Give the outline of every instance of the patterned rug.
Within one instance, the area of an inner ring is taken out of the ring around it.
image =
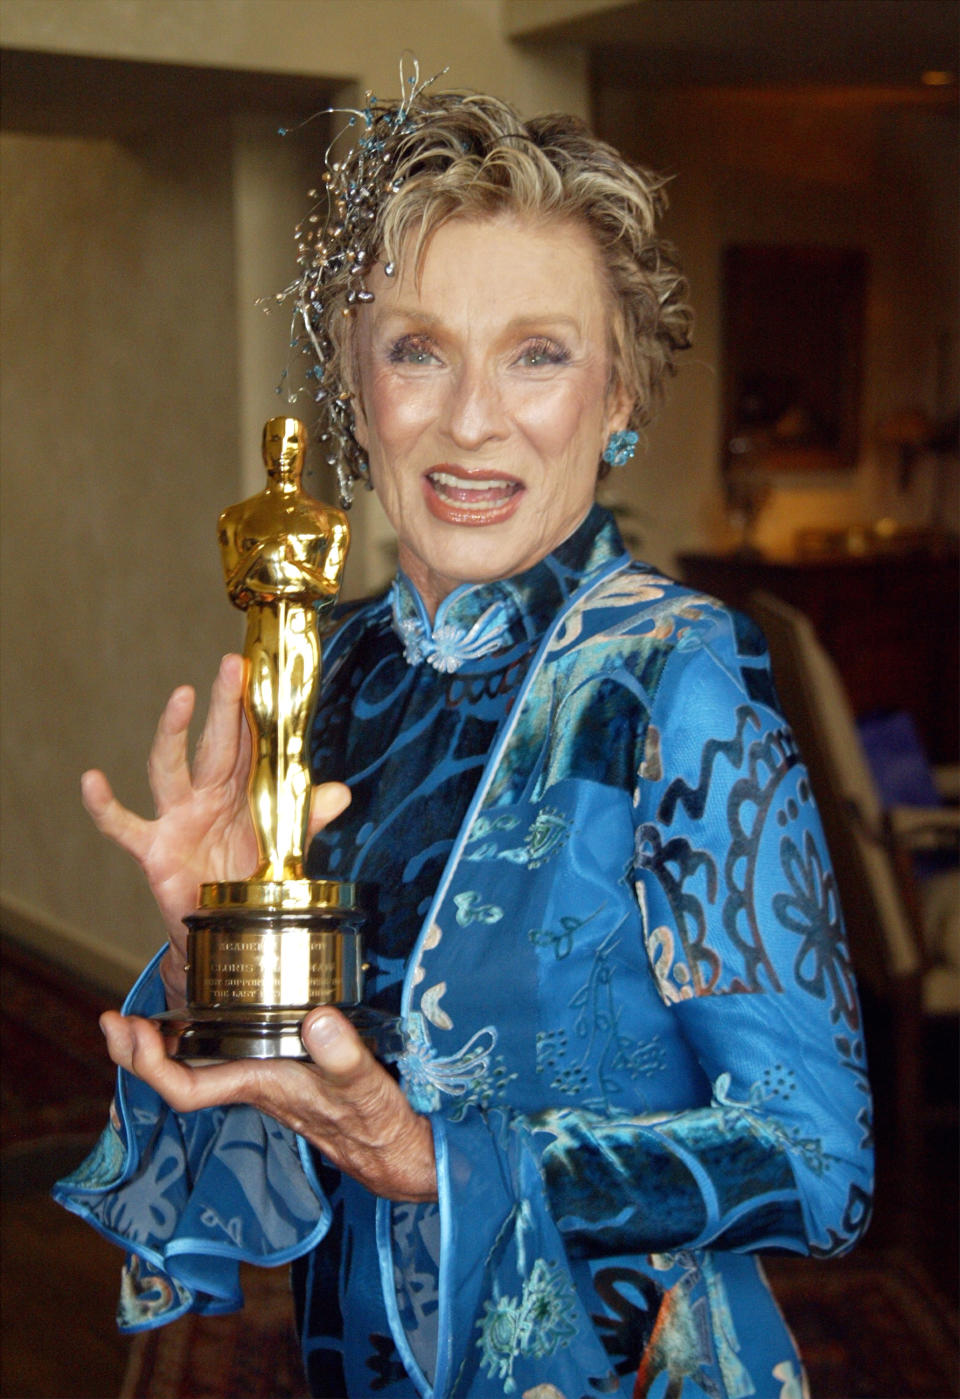
[[[2,975],[2,1014],[0,1018],[0,1058],[3,1068],[0,1101],[0,1149],[26,1149],[30,1143],[72,1136],[94,1140],[105,1124],[115,1076],[98,1026],[99,1013],[116,1003],[106,992],[100,992],[4,938],[0,944],[0,971]]]
[[[813,1399],[954,1399],[960,1392],[957,1327],[944,1302],[907,1257],[862,1251],[860,1255],[821,1264],[802,1259],[770,1259],[766,1268],[805,1358]],[[204,1319],[186,1318],[158,1332],[146,1333],[136,1339],[120,1399],[305,1399],[302,1375],[290,1324],[290,1299],[284,1270],[250,1270],[245,1273],[246,1309],[237,1317]]]
[[[243,1268],[244,1312],[225,1317],[186,1317],[159,1330],[139,1334],[134,1341],[119,1399],[308,1399],[292,1321],[292,1305],[286,1269],[259,1269]]]
[[[824,1261],[781,1258],[765,1260],[767,1275],[804,1358],[813,1399],[954,1399],[960,1392],[960,1343],[956,1317],[921,1267],[900,1250],[874,1251],[866,1246],[846,1258]]]

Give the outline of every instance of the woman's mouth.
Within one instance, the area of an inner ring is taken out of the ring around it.
[[[428,507],[436,517],[448,523],[483,525],[500,522],[512,513],[519,503],[524,487],[518,479],[492,472],[468,471],[443,467],[436,467],[425,474],[425,493]]]

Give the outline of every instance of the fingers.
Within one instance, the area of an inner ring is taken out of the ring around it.
[[[196,753],[192,776],[188,758],[188,733],[195,706],[195,692],[191,686],[178,687],[170,697],[159,722],[148,762],[150,782],[158,814],[163,814],[178,803],[187,800],[193,787],[212,786],[229,781],[241,765],[245,773],[246,764],[240,760],[245,737],[242,707],[244,658],[231,652],[223,658],[211,690],[210,706]]]
[[[239,655],[231,653],[223,657],[211,690],[210,706],[195,756],[193,777],[195,786],[213,786],[229,781],[236,771],[241,749],[245,742],[246,727],[243,716],[242,703],[244,683],[244,659]]]
[[[336,819],[350,805],[352,794],[348,786],[339,782],[327,782],[315,786],[312,791],[307,834],[307,842],[319,831]]]
[[[150,844],[149,824],[124,806],[117,800],[107,779],[101,771],[94,769],[84,773],[81,778],[81,796],[83,804],[100,832],[112,840],[138,860],[142,861]]]
[[[316,1071],[330,1093],[362,1090],[366,1075],[370,1075],[372,1093],[384,1073],[348,1021],[333,1008],[325,1007],[308,1015],[302,1035],[317,1070],[307,1074],[305,1065],[286,1062],[241,1060],[197,1067],[168,1057],[167,1047],[158,1026],[143,1018],[107,1011],[101,1016],[100,1023],[112,1061],[151,1086],[176,1112],[187,1112],[228,1103],[247,1102],[302,1131],[330,1121],[318,1097]]]
[[[160,718],[148,759],[148,776],[157,812],[161,814],[189,795],[191,782],[187,756],[188,731],[195,704],[195,692],[191,686],[181,686],[173,691]]]
[[[117,1066],[135,1074],[162,1093],[160,1083],[165,1077],[162,1072],[161,1060],[168,1062],[163,1039],[158,1029],[148,1021],[123,1015],[115,1011],[106,1011],[100,1018],[100,1027],[104,1035],[110,1057]]]
[[[301,1039],[307,1051],[324,1078],[333,1085],[344,1086],[369,1067],[379,1069],[372,1055],[363,1044],[354,1028],[344,1016],[331,1007],[320,1007],[309,1012],[301,1027]]]
[[[109,1054],[114,1063],[146,1082],[177,1112],[190,1112],[222,1104],[257,1100],[252,1088],[257,1066],[249,1061],[214,1064],[199,1069],[168,1057],[164,1038],[156,1025],[145,1019],[108,1010],[100,1018],[100,1025],[105,1037]]]
[[[309,1116],[297,1129],[323,1151],[331,1160],[377,1194],[396,1200],[424,1201],[437,1199],[437,1176],[432,1129],[429,1120],[415,1113],[398,1084],[390,1077],[365,1046],[351,1023],[332,1007],[320,1007],[308,1013],[301,1028],[301,1038],[317,1069],[329,1103],[348,1105],[352,1113],[339,1119],[331,1114],[332,1132],[326,1124],[321,1134],[312,1135]]]
[[[160,717],[148,759],[148,776],[157,811],[161,813],[188,795],[191,783],[187,757],[187,734],[195,703],[194,690],[189,686],[181,686],[173,691]],[[100,831],[139,859],[143,857],[150,844],[149,823],[126,808],[116,799],[106,777],[98,770],[90,770],[81,777],[81,794],[84,805]]]
[[[301,1119],[289,1118],[290,1124],[316,1146],[332,1161],[375,1193],[396,1200],[425,1201],[437,1199],[437,1174],[430,1120],[416,1114],[400,1088],[364,1044],[351,1023],[332,1006],[309,1011],[301,1027],[301,1037],[323,1086],[325,1106],[322,1116],[308,1110]]]
[[[156,1026],[138,1017],[128,1017],[114,1011],[107,1011],[100,1018],[100,1026],[105,1038],[109,1055],[115,1064],[147,1082],[173,1104],[170,1091],[176,1092],[178,1078],[183,1077],[178,1071],[187,1068],[168,1059],[162,1036]],[[173,1070],[171,1085],[169,1069]]]
[[[262,1100],[278,1067],[274,1064],[249,1061],[204,1065],[202,1069],[169,1058],[163,1036],[155,1024],[140,1017],[106,1011],[99,1020],[112,1061],[149,1084],[177,1111],[190,1111],[227,1102],[250,1101],[266,1107]],[[308,1013],[301,1031],[303,1042],[322,1078],[333,1089],[343,1089],[356,1083],[370,1071],[379,1078],[383,1072],[350,1023],[333,1007],[322,1007]],[[310,1093],[307,1080],[302,1086]]]
[[[150,1085],[176,1112],[185,1113],[220,1105],[245,1103],[265,1112],[304,1137],[372,1192],[397,1200],[436,1200],[437,1181],[430,1121],[414,1113],[402,1091],[365,1046],[351,1024],[334,1008],[326,1005],[308,1013],[301,1034],[313,1062],[241,1060],[197,1067],[168,1058],[162,1034],[156,1025],[139,1017],[106,1012],[100,1021],[113,1062]]]

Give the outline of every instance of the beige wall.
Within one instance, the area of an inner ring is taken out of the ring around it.
[[[92,832],[79,808],[78,777],[84,766],[103,765],[114,775],[123,800],[145,806],[144,757],[161,696],[181,679],[200,680],[237,633],[228,609],[204,604],[221,593],[213,526],[219,507],[237,489],[234,459],[237,371],[228,131],[223,128],[141,143],[3,134],[3,270],[3,781],[2,863],[4,895],[18,911],[133,961],[150,949],[158,932],[135,870]]]
[[[36,91],[36,121],[2,133],[3,220],[2,273],[3,714],[2,911],[5,924],[85,972],[123,988],[158,942],[162,930],[137,869],[95,832],[79,805],[78,776],[89,765],[104,767],[125,803],[147,812],[146,754],[159,711],[173,685],[190,681],[205,695],[221,653],[239,642],[239,619],[226,602],[213,534],[218,510],[260,487],[259,432],[265,417],[291,408],[275,391],[290,334],[287,310],[265,315],[256,300],[285,286],[294,273],[293,225],[304,209],[325,140],[322,122],[286,142],[276,135],[285,112],[205,102],[191,119],[190,107],[139,113],[136,82],[123,110],[98,109],[95,80],[84,87],[85,115],[71,131],[61,112],[50,128],[45,92]],[[450,64],[449,84],[494,89],[528,110],[587,109],[584,55],[518,50],[501,37],[496,0],[6,0],[0,7],[0,39],[6,47],[54,54],[194,64],[201,98],[203,65],[316,77],[316,108],[370,88],[393,94],[400,50],[414,49],[426,74]],[[351,589],[359,592],[389,571],[391,550],[374,501],[363,494],[357,510]]]
[[[568,109],[586,115],[585,56],[577,49],[517,48],[503,38],[499,0],[5,0],[0,12],[0,40],[10,47],[279,72],[316,73],[388,94],[396,91],[398,56],[405,49],[417,55],[424,75],[450,66],[450,84],[498,92],[528,111],[552,110],[561,99]]]

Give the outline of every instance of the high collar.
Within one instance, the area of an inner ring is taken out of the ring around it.
[[[570,594],[598,570],[626,553],[612,515],[596,504],[573,534],[553,551],[528,570],[503,580],[457,586],[440,604],[432,626],[419,593],[407,575],[399,571],[389,591],[393,628],[404,647],[404,657],[411,666],[425,662],[441,672],[453,672],[476,660],[510,648],[518,642],[538,640]]]

